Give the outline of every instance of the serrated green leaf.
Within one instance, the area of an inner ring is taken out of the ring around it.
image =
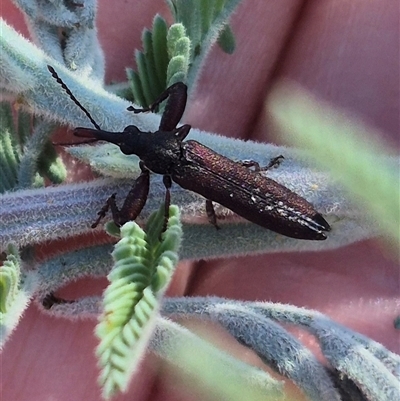
[[[5,274],[7,273],[2,270],[0,274],[0,311],[1,313],[5,313],[7,309],[7,301],[10,290],[12,286],[12,279],[9,274]]]
[[[54,184],[59,184],[65,181],[67,174],[66,168],[60,157],[57,153],[54,147],[50,141],[48,141],[45,146],[39,157],[38,164],[38,171],[42,176],[46,177]]]
[[[161,206],[158,211],[152,214],[149,218],[146,225],[146,229],[147,239],[149,246],[153,251],[158,248],[162,229],[163,229],[165,216],[165,209]]]
[[[1,143],[0,141],[0,169],[2,175],[0,181],[0,189],[2,193],[12,189],[17,184],[17,178],[15,170],[12,164],[9,164],[7,160],[9,159],[10,152],[7,144]],[[8,139],[2,138],[4,143]],[[6,132],[4,136],[8,135]]]
[[[226,2],[226,0],[214,0],[214,18],[222,11],[224,6]]]
[[[127,265],[123,266],[119,266],[119,268],[118,269],[114,269],[110,272],[108,277],[110,281],[115,281],[119,279],[122,279],[128,275],[130,275],[133,271],[144,275],[148,275],[148,267],[141,263],[128,263]]]
[[[168,59],[167,42],[167,25],[165,21],[161,16],[157,14],[153,21],[153,50],[155,65],[159,81],[162,85],[162,90],[166,89],[166,74],[169,58]]]
[[[137,72],[129,68],[126,68],[126,72],[129,83],[133,94],[134,102],[137,104],[142,105],[140,106],[145,107],[147,106],[145,96],[144,96],[142,84],[139,76]]]
[[[173,56],[174,56],[175,52],[176,43],[181,39],[185,37],[187,37],[185,28],[182,23],[178,23],[171,25],[172,26],[168,29],[167,38],[167,42],[168,54],[170,60]]]
[[[183,56],[177,56],[172,58],[169,64],[167,72],[167,79],[168,83],[172,82],[172,77],[179,75],[180,76],[186,76],[188,67],[187,60],[188,59]]]
[[[207,32],[210,27],[214,14],[215,0],[203,0],[199,2],[199,8],[201,20],[201,24],[202,32]]]
[[[32,116],[28,113],[22,110],[21,109],[18,113],[17,122],[17,127],[16,140],[19,145],[18,152],[19,154],[22,150],[22,148],[28,139],[32,130]]]
[[[20,149],[16,140],[16,132],[13,120],[11,105],[7,102],[1,102],[0,105],[0,169],[1,173],[0,186],[0,192],[4,192],[13,189],[17,184],[17,179],[18,173],[17,173],[19,162],[19,153]]]
[[[126,389],[130,378],[142,355],[150,338],[158,313],[160,298],[170,280],[178,258],[176,252],[180,244],[176,239],[178,226],[180,230],[179,211],[176,207],[171,206],[169,210],[171,217],[165,232],[161,233],[164,222],[165,207],[162,207],[148,219],[148,230],[153,234],[146,233],[134,222],[126,223],[120,230],[121,237],[112,254],[115,262],[113,269],[108,276],[110,283],[104,294],[103,313],[95,332],[100,341],[97,353],[102,370],[99,380],[103,387],[103,394],[108,397],[115,392]],[[154,278],[162,270],[158,284],[158,292],[154,291],[152,285]],[[170,233],[174,236],[173,240],[169,239]],[[160,262],[163,269],[157,268]],[[165,253],[159,250],[166,249]]]
[[[157,15],[153,21],[153,33],[145,30],[143,34],[143,43],[144,53],[138,51],[135,56],[138,69],[138,75],[128,71],[128,78],[136,101],[144,107],[152,105],[166,88],[176,82],[182,82],[187,83],[189,87],[194,86],[194,82],[198,79],[198,73],[203,65],[203,60],[208,53],[212,45],[218,40],[222,49],[229,54],[235,50],[235,40],[231,29],[228,24],[228,19],[233,12],[240,0],[221,1],[199,0],[171,0],[167,1],[176,22],[170,26],[168,30],[164,19]],[[162,113],[163,105],[157,110]],[[176,55],[184,58],[176,59]]]
[[[157,71],[155,66],[155,62],[153,50],[153,36],[151,31],[145,29],[142,34],[142,40],[144,52],[143,53],[146,60],[146,70],[149,81],[151,83],[150,87],[152,95],[152,99],[151,104],[156,100],[159,95],[164,89],[162,84],[158,77]]]
[[[13,136],[15,136],[15,131],[11,106],[9,102],[0,102],[0,129],[9,131],[9,133]]]
[[[19,291],[20,282],[21,276],[21,261],[18,250],[14,246],[10,245],[7,249],[5,261],[4,260],[3,264],[0,269],[0,313],[6,313],[9,307],[12,303],[16,297]]]
[[[138,69],[138,73],[140,80],[142,88],[145,101],[147,106],[151,105],[153,103],[154,99],[152,92],[152,86],[151,79],[149,75],[148,66],[148,62],[144,54],[139,51],[135,51],[135,58]]]

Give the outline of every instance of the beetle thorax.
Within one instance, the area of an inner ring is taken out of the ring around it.
[[[172,132],[166,132],[158,131],[154,133],[141,133],[137,138],[135,152],[144,163],[147,168],[153,172],[159,174],[171,174],[175,164],[179,161],[181,154],[181,142]]]

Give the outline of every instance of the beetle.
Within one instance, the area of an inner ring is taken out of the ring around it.
[[[186,107],[187,95],[187,88],[184,83],[178,82],[169,87],[150,107],[141,109],[130,106],[128,110],[138,113],[156,110],[162,101],[167,100],[158,131],[152,132],[144,132],[134,125],[127,126],[123,132],[110,132],[102,130],[86,110],[71,93],[52,67],[48,66],[49,71],[71,98],[86,114],[96,129],[78,127],[74,129],[74,134],[79,137],[106,141],[117,145],[125,155],[135,154],[141,159],[140,165],[142,172],[136,180],[121,209],[116,206],[114,193],[108,200],[104,208],[98,213],[99,217],[93,225],[95,228],[110,207],[116,225],[121,225],[130,220],[134,220],[138,216],[145,204],[149,188],[149,178],[150,172],[162,175],[166,190],[165,201],[165,213],[167,221],[170,202],[170,188],[173,181],[183,188],[202,195],[206,200],[207,215],[211,223],[218,227],[212,202],[216,202],[251,222],[288,237],[309,240],[326,240],[325,232],[330,230],[330,226],[320,213],[315,210],[312,204],[286,187],[260,173],[261,169],[256,162],[245,163],[234,161],[221,155],[195,140],[184,141],[192,127],[187,124],[177,127]],[[274,159],[270,165],[277,164],[279,157]]]

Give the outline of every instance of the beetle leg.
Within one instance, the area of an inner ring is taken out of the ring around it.
[[[162,115],[159,129],[162,131],[170,131],[174,130],[181,119],[186,106],[187,96],[187,86],[181,82],[176,82],[176,83],[167,88],[158,98],[153,104],[146,108],[136,108],[131,106],[126,109],[135,113],[139,113],[151,111],[152,112],[157,111],[158,107],[165,99],[169,98],[166,104]]]
[[[115,202],[116,193],[114,193],[108,198],[105,204],[99,212],[97,213],[98,217],[97,219],[91,226],[92,229],[96,228],[99,224],[101,220],[105,217],[113,201],[115,207],[116,207]]]
[[[172,185],[171,177],[168,175],[164,175],[163,178],[163,182],[166,189],[164,205],[165,207],[163,228],[161,232],[162,233],[167,230],[167,225],[169,217],[169,209],[171,201],[170,193],[170,189]]]
[[[255,172],[259,172],[261,169],[259,163],[253,160],[245,160],[237,162],[242,165],[242,166],[251,169],[249,168],[253,168]]]
[[[121,226],[127,222],[135,220],[142,210],[146,203],[149,191],[150,183],[150,171],[145,166],[143,162],[140,162],[141,173],[134,183],[126,198],[122,207],[120,210],[116,207],[115,200],[111,200],[112,204],[110,205],[114,221],[116,225]]]
[[[212,201],[208,199],[206,199],[206,211],[209,222],[218,230],[220,228],[217,223],[217,219],[213,205]]]
[[[142,171],[138,178],[135,180],[133,185],[127,196],[121,209],[119,209],[116,203],[116,195],[115,193],[108,198],[105,205],[103,207],[98,213],[98,217],[91,227],[95,228],[105,216],[108,210],[111,209],[111,211],[114,223],[119,227],[126,223],[126,222],[135,220],[142,210],[147,200],[149,190],[150,178],[150,172],[141,161],[139,165]]]
[[[74,142],[52,142],[52,145],[55,146],[62,146],[66,147],[73,146],[89,144],[94,143],[99,141],[98,139],[94,138],[93,139],[89,139],[85,141],[78,142],[72,143]]]
[[[184,140],[189,133],[190,129],[191,129],[191,125],[186,124],[176,129],[173,132],[176,137],[182,141]]]
[[[70,304],[76,302],[71,300],[66,300],[62,298],[55,296],[53,292],[49,292],[42,300],[42,305],[44,309],[49,310],[51,309],[53,305],[58,304]]]
[[[247,168],[253,168],[255,172],[266,171],[272,168],[275,168],[279,166],[284,156],[280,155],[271,159],[267,166],[261,167],[258,162],[257,162],[253,160],[247,160],[239,162],[241,165]]]
[[[272,158],[267,166],[263,167],[260,168],[260,171],[266,171],[270,169],[270,168],[274,168],[278,167],[284,158],[284,156],[283,155],[279,155],[279,156]]]

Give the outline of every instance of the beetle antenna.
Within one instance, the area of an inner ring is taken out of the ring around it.
[[[90,114],[75,97],[70,90],[58,75],[57,73],[52,66],[48,65],[46,66],[53,77],[61,86],[69,96],[72,100],[85,114],[89,119],[96,129],[101,130],[100,126],[95,121]]]

